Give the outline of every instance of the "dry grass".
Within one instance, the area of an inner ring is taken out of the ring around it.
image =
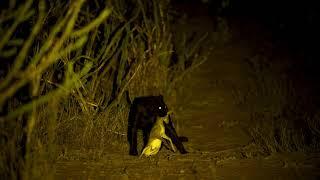
[[[179,81],[178,77],[188,68],[184,68],[174,73],[176,64],[170,64],[173,50],[172,37],[167,19],[167,0],[162,2],[134,0],[135,1],[116,0],[103,4],[97,2],[81,0],[65,4],[58,1],[47,3],[41,1],[38,7],[34,6],[35,2],[29,0],[24,3],[18,4],[13,3],[0,17],[0,32],[4,32],[5,36],[0,41],[0,56],[5,57],[2,68],[7,66],[10,70],[0,69],[1,80],[0,89],[1,129],[0,140],[2,149],[0,155],[0,176],[14,179],[20,177],[28,179],[51,177],[56,159],[72,158],[74,149],[87,153],[87,159],[98,158],[111,149],[126,149],[126,138],[127,118],[129,106],[123,96],[125,91],[129,90],[131,99],[137,96],[163,94],[170,107],[174,108],[174,87]],[[32,32],[21,33],[17,27],[22,24],[27,28],[31,28]],[[23,158],[22,151],[26,145],[26,153]],[[198,48],[194,48],[193,54],[198,53]],[[185,59],[180,59],[182,65]]]
[[[300,77],[297,75],[289,74],[288,70],[290,67],[282,60],[277,62],[269,60],[266,55],[261,54],[250,58],[248,62],[250,66],[251,76],[246,88],[239,88],[234,91],[234,97],[238,106],[246,111],[250,112],[250,118],[248,122],[243,122],[244,127],[248,130],[248,132],[253,138],[255,143],[259,145],[265,153],[284,152],[292,152],[296,151],[305,152],[311,152],[318,151],[319,145],[319,116],[319,112],[315,107],[310,88],[302,79],[295,79],[291,77]]]

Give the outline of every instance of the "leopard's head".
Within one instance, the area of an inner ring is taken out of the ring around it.
[[[167,106],[164,101],[164,99],[162,95],[158,95],[160,96],[157,96],[157,100],[156,107],[155,106],[157,113],[157,115],[160,117],[164,117],[168,114],[168,110]]]

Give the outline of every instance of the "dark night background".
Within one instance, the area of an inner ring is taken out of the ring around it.
[[[319,108],[320,103],[320,97],[317,92],[320,90],[319,76],[320,71],[319,70],[320,63],[319,58],[319,26],[320,19],[319,12],[319,7],[316,1],[289,1],[267,0],[262,0],[258,1],[254,0],[237,0],[221,1],[209,0],[205,1],[197,0],[174,0],[172,4],[184,4],[190,8],[191,10],[203,12],[207,10],[209,15],[213,19],[218,16],[225,18],[229,21],[237,23],[240,27],[242,22],[248,22],[256,25],[262,28],[269,35],[269,39],[272,43],[272,48],[279,52],[286,51],[290,56],[291,65],[289,69],[291,78],[294,79],[302,79],[301,87],[305,83],[307,83],[312,92],[312,97]],[[260,34],[257,34],[248,27],[248,33],[253,33],[251,37],[259,39]],[[223,1],[228,3],[226,7],[222,7]],[[201,8],[195,8],[202,2],[203,2]],[[243,26],[248,25],[244,23]]]
[[[230,5],[217,14],[230,18],[242,18],[252,20],[261,25],[269,31],[271,32],[275,42],[279,41],[289,47],[292,53],[298,56],[301,55],[304,57],[305,72],[309,72],[316,73],[318,62],[318,48],[317,44],[319,40],[319,7],[315,1],[288,1],[266,0],[257,1],[253,0],[230,0]],[[212,13],[215,8],[216,10],[215,4],[209,0],[208,4],[209,10]]]
[[[293,49],[296,48],[302,51],[308,58],[312,59],[316,59],[316,57],[311,57],[316,55],[316,46],[318,35],[319,28],[318,26],[319,18],[318,7],[314,1],[272,1],[274,0],[266,1],[255,1],[246,0],[242,1],[235,2],[234,9],[231,7],[230,11],[230,15],[244,15],[257,20],[259,23],[263,24],[266,28],[273,32],[275,39],[283,40],[287,42],[290,47],[291,45]]]
[[[238,23],[239,27],[243,21],[255,24],[268,32],[268,37],[272,44],[274,51],[285,52],[289,54],[291,63],[290,65],[289,72],[290,78],[296,79],[298,84],[301,83],[301,86],[308,84],[306,88],[312,89],[312,97],[318,109],[320,106],[320,97],[318,93],[320,89],[319,76],[320,71],[319,70],[320,63],[319,58],[319,34],[320,30],[319,25],[320,19],[319,6],[316,1],[289,1],[267,0],[262,0],[258,1],[254,0],[240,0],[218,1],[212,0],[202,1],[204,7],[196,8],[201,1],[199,0],[174,0],[172,4],[184,4],[195,11],[203,11],[207,10],[209,15],[213,19],[218,16],[225,18],[229,21]],[[259,39],[260,34],[252,34],[252,37]],[[228,3],[226,7],[222,7],[223,1]],[[248,33],[251,33],[250,27],[248,27]],[[244,22],[243,26],[247,26]],[[304,95],[309,96],[309,94]]]
[[[256,1],[254,0],[230,0],[229,6],[221,11],[220,15],[232,19],[236,18],[245,19],[262,26],[266,31],[270,32],[272,40],[276,49],[278,45],[291,53],[292,61],[292,71],[305,77],[307,81],[311,81],[313,87],[316,92],[320,91],[319,78],[319,68],[320,64],[319,57],[319,33],[320,28],[319,24],[320,20],[319,13],[319,6],[316,1],[289,1],[267,0]],[[216,8],[211,5],[209,0],[209,13]],[[319,104],[319,96],[315,95],[315,99]],[[291,78],[295,78],[294,74]]]

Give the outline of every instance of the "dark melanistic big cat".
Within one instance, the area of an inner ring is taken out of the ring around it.
[[[131,105],[129,114],[128,125],[128,131],[127,136],[130,146],[129,155],[138,155],[137,148],[137,132],[139,129],[143,131],[143,136],[144,146],[147,144],[149,137],[150,132],[155,122],[157,117],[163,117],[167,115],[168,111],[167,107],[164,101],[162,96],[151,96],[139,97],[135,98]],[[173,143],[182,154],[187,153],[181,141],[187,141],[187,137],[181,137],[179,138],[172,123],[171,118],[168,124],[164,123],[165,127],[165,131],[167,135],[171,138]]]

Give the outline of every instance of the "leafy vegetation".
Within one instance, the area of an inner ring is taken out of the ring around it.
[[[198,63],[192,62],[188,67],[183,63],[186,59],[181,59],[177,62],[172,62],[173,44],[167,13],[168,1],[112,0],[107,2],[78,0],[69,2],[55,1],[41,1],[27,0],[20,3],[12,0],[6,4],[7,8],[2,8],[0,16],[0,31],[3,35],[0,41],[0,54],[1,58],[0,77],[0,109],[1,139],[0,170],[1,177],[32,179],[38,177],[49,176],[53,172],[55,161],[63,156],[71,149],[89,149],[94,147],[98,153],[114,148],[126,148],[125,134],[129,106],[124,95],[128,90],[131,99],[137,96],[163,94],[174,110],[174,105],[173,101],[175,88],[184,71]],[[193,51],[189,53],[189,61],[198,51],[198,47],[189,47]],[[196,59],[200,61],[206,57],[198,55]],[[178,46],[187,46],[182,43]]]

